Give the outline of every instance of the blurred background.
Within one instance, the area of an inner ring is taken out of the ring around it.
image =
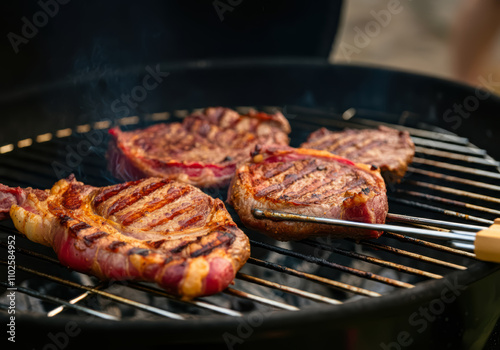
[[[500,81],[500,38],[498,28],[500,24],[500,2],[495,0],[424,0],[412,1],[404,0],[395,2],[386,0],[351,0],[343,2],[343,14],[336,41],[329,58],[331,62],[382,66],[405,70],[455,80],[460,80],[477,85],[477,75],[486,77],[492,74],[493,80]],[[386,12],[391,3],[400,3],[388,21],[381,14]],[[362,35],[358,29],[367,35],[369,43],[363,48]],[[369,24],[373,21],[383,24],[379,26]],[[358,49],[349,51],[349,44]],[[355,46],[356,37],[362,45]],[[496,92],[500,92],[500,88],[496,87]],[[374,12],[381,15],[375,17]]]
[[[246,57],[273,55],[327,58],[330,62],[381,66],[431,75],[449,79],[457,79],[475,84],[479,75],[500,81],[500,41],[499,37],[500,15],[500,1],[496,0],[329,0],[306,1],[218,0],[167,1],[96,1],[43,0],[39,1],[18,1],[5,4],[0,25],[3,29],[4,39],[0,44],[0,58],[4,66],[0,71],[0,91],[10,92],[17,86],[35,82],[60,79],[69,76],[81,77],[94,70],[117,69],[127,65],[175,60]]]

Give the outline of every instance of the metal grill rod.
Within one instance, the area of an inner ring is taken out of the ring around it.
[[[195,300],[182,300],[173,296],[169,294],[164,291],[154,288],[138,283],[132,282],[128,282],[127,286],[137,290],[143,291],[157,295],[159,295],[178,302],[182,302],[186,304],[196,306],[205,309],[213,311],[217,313],[235,317],[241,317],[244,315],[237,311],[222,307],[204,301],[193,299]]]
[[[295,252],[290,250],[267,244],[259,242],[250,239],[251,245],[267,249],[282,254],[294,257],[323,266],[335,269],[355,275],[359,277],[369,279],[386,284],[396,287],[403,288],[413,288],[414,286],[408,283],[403,282],[368,272],[345,266],[338,264],[322,259]]]
[[[492,225],[494,222],[491,220],[486,219],[454,211],[445,209],[438,207],[429,205],[424,203],[416,202],[400,198],[390,196],[387,198],[391,201],[407,205],[432,211],[447,215],[452,216],[458,217],[462,219],[473,221],[481,223],[488,225]]]
[[[139,290],[147,291],[147,292],[163,296],[175,301],[195,306],[213,311],[219,313],[231,316],[242,316],[242,314],[233,310],[221,307],[205,302],[197,300],[182,300],[160,290],[153,288],[147,287],[138,283],[130,282],[126,286]],[[34,257],[62,266],[58,260],[48,256],[22,248],[16,247],[17,251],[23,254]],[[86,291],[86,292],[74,298],[70,303],[75,303],[80,301],[91,295],[92,291]],[[48,314],[49,317],[55,316],[65,308],[61,306],[51,310]],[[105,284],[101,283],[92,288],[99,290],[103,288]],[[0,242],[0,246],[6,248],[7,246],[4,242]]]
[[[431,189],[452,194],[481,200],[495,203],[500,204],[500,199],[493,197],[475,193],[467,191],[459,190],[453,188],[437,185],[432,184],[420,181],[411,180],[407,180],[406,183],[417,186]]]
[[[439,279],[443,277],[443,276],[433,273],[410,267],[381,259],[366,255],[350,251],[345,250],[322,244],[309,240],[302,240],[301,243],[314,247],[333,252],[339,254],[358,259],[385,267],[391,268],[396,270],[401,271],[415,275],[422,276],[435,279]]]
[[[487,154],[485,150],[474,148],[467,146],[461,146],[447,143],[439,141],[423,139],[418,137],[412,136],[412,140],[416,146],[424,146],[430,148],[434,148],[463,153],[465,154],[478,155],[483,156]]]
[[[306,298],[316,301],[335,305],[342,304],[342,302],[335,299],[330,298],[291,287],[286,286],[273,282],[253,276],[238,272],[236,276],[238,279],[246,281],[275,289]]]
[[[500,174],[495,172],[487,171],[474,168],[467,167],[453,164],[442,162],[427,159],[423,158],[415,157],[413,159],[413,163],[423,164],[454,171],[460,172],[491,178],[496,180],[500,179]]]
[[[371,297],[380,297],[381,295],[379,293],[333,280],[312,274],[307,273],[296,270],[285,266],[262,260],[250,257],[247,262],[247,263],[259,266],[288,274],[294,276],[307,279],[312,281],[326,285],[337,289],[343,291],[354,293],[359,295]]]
[[[66,307],[94,316],[104,319],[116,321],[119,321],[120,319],[112,315],[104,313],[85,307],[84,307],[67,302],[61,299],[49,296],[32,289],[20,286],[9,286],[7,282],[0,281],[0,285],[6,288],[15,288],[15,290],[30,296],[49,302],[62,305]]]
[[[40,272],[36,270],[19,265],[16,268],[25,272],[27,272],[64,285],[71,287],[88,291],[93,293],[133,307],[155,314],[169,318],[179,320],[183,320],[186,319],[182,316],[171,312],[147,305],[125,298],[91,287],[83,285],[52,275]],[[8,265],[6,261],[0,260],[0,264]],[[68,303],[65,306],[71,305],[76,306]]]
[[[367,246],[376,250],[381,250],[385,251],[410,258],[420,261],[458,270],[464,270],[468,269],[464,266],[459,265],[426,256],[398,248],[376,242],[361,240],[359,243],[364,246]],[[386,232],[387,235],[390,232]]]
[[[469,258],[474,259],[476,258],[475,254],[468,252],[452,248],[439,244],[423,240],[416,238],[398,234],[389,232],[385,232],[384,235],[389,238],[396,239],[402,242],[414,244],[428,248],[460,256]],[[453,264],[455,269],[456,268],[464,270],[467,268],[463,266]],[[446,266],[454,267],[450,265],[451,263],[438,260],[437,262],[440,264],[446,263]],[[363,244],[363,240],[359,243]]]
[[[297,311],[301,309],[291,305],[281,302],[276,301],[256,295],[245,292],[228,287],[223,292],[223,293],[243,298],[258,302],[262,304],[280,309],[284,310],[293,311]]]
[[[444,158],[448,158],[456,160],[484,165],[494,166],[496,167],[500,166],[500,162],[495,161],[483,158],[469,156],[461,154],[454,153],[436,150],[437,149],[427,148],[417,146],[415,148],[415,152],[438,157]]]
[[[472,186],[477,187],[483,188],[496,191],[500,191],[500,186],[490,184],[482,182],[466,179],[444,174],[426,170],[422,169],[416,168],[409,166],[408,168],[408,172],[431,177],[433,178],[442,179],[447,181],[459,183]]]
[[[69,301],[70,304],[75,304],[87,298],[93,294],[89,291],[87,291],[74,298]],[[53,317],[57,315],[62,312],[65,308],[65,306],[61,305],[48,312],[47,315],[49,317]],[[101,289],[106,285],[102,282],[95,286],[93,287],[96,289]]]
[[[198,300],[181,300],[155,288],[148,287],[138,283],[130,282],[126,286],[139,290],[163,296],[176,301],[189,304],[230,316],[244,316],[239,312],[235,311]],[[241,278],[250,282],[268,286],[311,299],[332,304],[336,304],[341,303],[336,300],[288,287],[279,285],[268,281],[259,279],[254,277],[248,276],[248,278]],[[276,302],[272,300],[241,291],[233,289],[227,293],[252,300],[266,305],[288,310],[299,310],[293,306],[287,304]],[[21,248],[17,251],[60,265],[57,260],[47,256]],[[90,290],[85,292],[70,301],[71,304],[81,301],[92,294]],[[63,310],[65,306],[59,306],[48,313],[49,317],[55,316]],[[92,289],[101,289],[102,285],[97,285]],[[5,243],[0,242],[1,246],[6,247]]]
[[[500,215],[500,210],[493,209],[464,202],[450,199],[419,192],[400,189],[397,189],[395,192],[415,197],[422,198],[432,201],[457,206],[464,208],[471,209],[484,212],[498,216]]]

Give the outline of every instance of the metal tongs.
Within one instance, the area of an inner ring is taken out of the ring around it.
[[[253,216],[259,219],[267,219],[308,222],[326,224],[332,225],[398,233],[420,238],[424,237],[434,239],[449,241],[453,247],[470,251],[474,251],[477,259],[485,261],[500,263],[500,218],[496,219],[490,227],[471,225],[395,214],[387,214],[386,221],[435,226],[441,228],[447,229],[447,231],[402,226],[390,224],[374,224],[336,219],[310,216],[299,214],[288,213],[272,210],[252,209]]]

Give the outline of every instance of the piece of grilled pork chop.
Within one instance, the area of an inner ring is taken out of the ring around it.
[[[212,198],[193,186],[166,179],[148,178],[101,188],[86,185],[75,180],[74,175],[57,182],[49,191],[15,188],[0,185],[0,218],[5,218],[8,209],[16,228],[31,240],[52,247],[62,264],[79,271],[91,274],[105,280],[135,280],[155,282],[170,293],[187,298],[209,295],[222,291],[233,281],[236,273],[248,259],[250,250],[248,237],[236,226],[221,200]]]
[[[363,163],[376,166],[380,168],[383,177],[389,182],[399,182],[406,172],[409,164],[412,162],[415,152],[415,147],[408,132],[402,131],[380,125],[377,129],[347,129],[343,131],[335,132],[322,128],[310,134],[306,142],[301,145],[302,148],[308,148],[321,150],[325,150],[358,163]]]
[[[264,233],[278,240],[298,240],[310,237],[328,235],[335,237],[368,238],[378,238],[382,233],[377,231],[335,226],[325,224],[258,219],[253,216],[252,209],[269,209],[292,213],[370,223],[384,223],[388,210],[388,203],[385,184],[379,170],[364,164],[356,164],[351,161],[324,151],[286,147],[282,148],[269,147],[253,153],[253,160],[240,166],[237,170],[229,189],[228,203],[234,207],[244,225]]]
[[[281,113],[268,114],[252,110],[245,116],[225,107],[209,108],[186,117],[182,122],[156,124],[147,128],[125,132],[117,127],[109,130],[112,137],[107,154],[108,160],[108,167],[114,176],[124,181],[134,180],[147,176],[153,176],[174,179],[200,187],[222,187],[227,185],[234,174],[237,164],[250,159],[249,155],[256,144],[268,144],[289,145],[290,124]]]

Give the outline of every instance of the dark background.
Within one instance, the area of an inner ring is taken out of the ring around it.
[[[333,44],[340,15],[341,1],[233,0],[151,1],[85,1],[73,0],[61,5],[55,0],[40,0],[55,14],[45,21],[43,15],[36,15],[43,9],[38,1],[17,1],[4,5],[0,54],[2,65],[0,72],[0,97],[25,92],[37,85],[50,83],[64,79],[80,79],[90,72],[107,72],[135,65],[146,65],[158,62],[244,57],[314,57],[326,60]],[[17,54],[8,36],[21,35],[26,22],[23,17],[31,23],[45,24],[37,28],[38,32],[25,43],[19,43]]]

